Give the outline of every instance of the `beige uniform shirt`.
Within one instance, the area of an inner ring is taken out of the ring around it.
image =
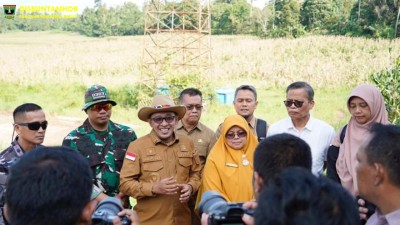
[[[216,141],[215,134],[212,130],[203,124],[199,122],[195,128],[190,131],[185,130],[181,121],[179,121],[176,127],[176,132],[179,134],[186,135],[192,138],[193,139],[195,148],[198,152],[202,166],[204,166],[207,157],[211,149],[214,145]]]
[[[193,188],[193,194],[197,191],[200,185],[200,172],[201,168],[199,156],[195,151],[193,142],[191,138],[177,134],[174,143],[168,146],[161,142],[153,130],[151,133],[140,138],[135,141],[130,143],[122,167],[120,177],[120,191],[138,200],[135,209],[138,214],[141,225],[181,225],[190,224],[191,218],[190,212],[187,203],[180,203],[179,198],[180,193],[173,195],[154,195],[151,190],[154,184],[162,179],[170,177],[174,177],[179,184],[190,184]]]

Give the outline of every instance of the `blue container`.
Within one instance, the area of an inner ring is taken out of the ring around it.
[[[169,95],[170,91],[169,89],[169,85],[159,85],[156,90],[156,94],[159,95]]]
[[[217,94],[217,101],[221,104],[232,104],[234,100],[234,97],[235,89],[233,89],[230,87],[220,87],[215,90]]]

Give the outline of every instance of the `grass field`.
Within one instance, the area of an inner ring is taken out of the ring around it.
[[[368,82],[368,75],[391,66],[400,51],[400,41],[376,40],[359,38],[324,36],[313,36],[296,39],[268,39],[264,40],[247,36],[212,36],[212,51],[213,65],[211,77],[204,77],[213,87],[228,86],[233,88],[241,84],[252,84],[259,90],[259,106],[255,114],[271,123],[286,116],[286,112],[282,102],[285,97],[284,88],[292,82],[299,80],[307,81],[316,89],[316,104],[313,111],[313,115],[326,121],[337,128],[346,122],[348,114],[345,104],[346,99],[351,89],[358,84]],[[106,85],[113,95],[124,85],[134,84],[140,80],[140,66],[144,40],[143,36],[91,38],[69,33],[45,32],[19,32],[0,34],[0,85],[1,115],[9,115],[16,106],[25,102],[35,102],[42,106],[49,116],[63,116],[81,121],[86,117],[80,109],[83,103],[83,94],[86,87],[96,83]],[[149,131],[148,125],[138,120],[137,109],[115,107],[113,111],[113,121],[133,125],[140,136]],[[221,105],[214,102],[208,102],[202,119],[205,124],[215,129],[225,116],[234,113],[232,105]],[[6,136],[7,144],[0,144],[0,148],[8,145],[10,137]],[[197,88],[201,89],[203,84],[199,84]],[[53,144],[60,143],[58,139]],[[62,133],[60,139],[66,134]]]

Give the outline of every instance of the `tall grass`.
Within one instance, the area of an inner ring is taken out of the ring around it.
[[[345,101],[352,88],[360,83],[367,82],[368,75],[388,68],[400,51],[400,41],[327,36],[313,36],[296,39],[268,39],[264,40],[247,36],[212,36],[213,74],[209,77],[205,77],[214,87],[225,86],[235,87],[241,84],[253,84],[259,91],[259,104],[255,114],[271,123],[287,116],[283,103],[285,87],[293,81],[302,80],[309,82],[316,90],[316,104],[312,112],[314,116],[323,119],[337,128],[347,122],[348,116]],[[10,113],[18,105],[24,102],[35,102],[41,105],[49,115],[73,116],[83,120],[86,116],[80,109],[83,103],[83,93],[86,88],[94,83],[106,85],[112,93],[122,94],[125,87],[133,87],[140,79],[140,66],[144,40],[142,36],[98,38],[90,38],[68,33],[30,32],[17,32],[13,33],[0,34],[0,101],[0,111]],[[113,110],[113,120],[119,122],[132,125],[140,136],[150,131],[149,125],[137,119],[137,109],[125,108],[120,105]],[[212,102],[207,102],[202,121],[215,130],[224,117],[234,113],[232,104],[222,105]],[[202,89],[201,83],[196,87]]]

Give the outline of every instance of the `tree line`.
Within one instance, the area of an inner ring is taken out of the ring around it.
[[[212,34],[230,34],[235,35],[239,34],[252,35],[263,37],[297,37],[308,34],[320,34],[391,38],[399,36],[398,23],[400,12],[400,2],[396,0],[306,0],[302,1],[296,0],[271,0],[261,9],[253,6],[245,0],[214,0],[211,4],[212,14],[211,18]],[[144,19],[143,11],[134,3],[130,2],[118,7],[107,7],[99,1],[94,8],[86,8],[76,19],[18,19],[18,11],[14,20],[0,19],[0,32],[5,32],[9,30],[37,31],[52,30],[60,30],[78,32],[84,35],[94,37],[129,35],[142,35],[144,31]],[[194,4],[199,0],[189,0]]]

